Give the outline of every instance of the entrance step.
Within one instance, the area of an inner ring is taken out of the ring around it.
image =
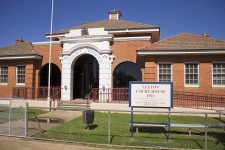
[[[58,106],[58,108],[63,108],[68,109],[72,108],[70,109],[86,109],[90,107],[90,103],[92,102],[85,100],[87,99],[76,99],[78,100],[63,101],[60,102]]]

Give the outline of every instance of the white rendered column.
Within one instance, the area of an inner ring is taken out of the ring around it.
[[[62,63],[62,78],[61,89],[62,87],[61,92],[61,99],[64,100],[71,100],[73,97],[72,88],[72,84],[71,82],[73,81],[72,78],[73,77],[71,71],[71,63],[68,61],[63,60]]]

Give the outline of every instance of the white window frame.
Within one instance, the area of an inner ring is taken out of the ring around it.
[[[174,81],[173,80],[173,64],[170,62],[158,62],[157,69],[157,81],[160,82],[159,79],[159,65],[162,64],[170,64],[171,66],[171,80],[170,78],[171,81],[170,82]],[[164,82],[164,81],[163,80],[163,82]]]
[[[184,62],[184,87],[196,87],[196,88],[200,87],[200,66],[199,62]],[[186,84],[186,64],[197,64],[198,66],[198,84],[192,84],[194,85]]]
[[[213,80],[213,64],[225,64],[225,61],[214,61],[213,63],[212,61],[211,67],[211,71],[212,71],[211,75],[212,83],[212,87],[225,87],[225,85],[214,85]]]
[[[0,85],[8,85],[8,80],[9,82],[8,77],[8,72],[7,74],[7,82],[3,83],[0,82]],[[2,65],[1,67],[0,65],[0,69],[2,67],[7,67],[7,73],[8,71],[8,66],[6,65]]]
[[[26,66],[24,65],[17,65],[16,68],[16,85],[25,85],[26,75]],[[24,83],[18,83],[18,68],[19,66],[23,66],[25,70],[25,74]]]

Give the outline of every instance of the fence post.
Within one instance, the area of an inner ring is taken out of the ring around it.
[[[207,126],[208,128],[207,121],[207,113],[205,113],[205,142],[204,149],[206,150],[207,148]]]
[[[110,136],[111,132],[111,126],[109,125],[111,125],[110,112],[109,110],[108,112],[108,144],[112,143],[111,142],[111,134]]]
[[[9,104],[9,135],[11,135],[11,100],[13,99],[10,99]]]
[[[25,100],[25,137],[29,136],[28,135],[28,104]]]
[[[213,102],[212,97],[212,93],[211,95],[211,103],[210,101],[211,107],[210,105],[211,108],[210,109],[212,110],[212,100]]]
[[[171,108],[169,108],[168,117],[168,140],[169,144],[171,140],[170,130],[171,124]]]

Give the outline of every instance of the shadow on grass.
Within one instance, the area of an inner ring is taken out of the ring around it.
[[[225,121],[220,118],[214,117],[214,119],[219,121],[224,124],[225,124]]]
[[[215,144],[218,145],[221,143],[222,144],[224,149],[225,149],[225,132],[224,131],[222,132],[217,132],[209,131],[208,134],[208,136],[210,136],[216,139]]]
[[[96,124],[91,124],[89,125],[88,125],[84,128],[88,130],[93,130],[97,128],[99,126]]]

